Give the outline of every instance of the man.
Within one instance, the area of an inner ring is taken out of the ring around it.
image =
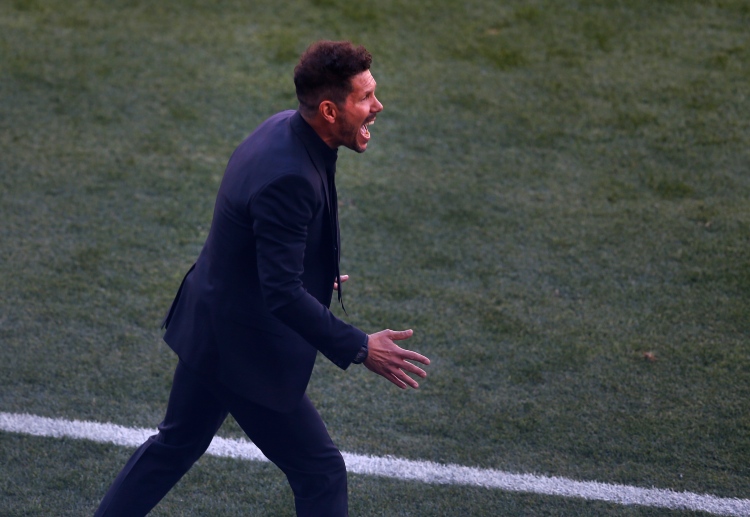
[[[425,356],[400,348],[394,341],[408,339],[413,332],[384,330],[370,335],[340,320],[329,311],[333,290],[337,288],[339,300],[345,275],[340,275],[335,163],[340,145],[364,153],[371,137],[368,129],[384,106],[375,97],[376,83],[370,71],[371,57],[367,50],[347,42],[324,41],[313,44],[303,55],[293,73],[300,109],[276,114],[259,126],[233,153],[218,192],[211,229],[197,261],[185,277],[165,320],[165,340],[179,357],[166,414],[158,433],[136,450],[103,499],[96,516],[146,515],[204,452],[229,412],[251,439],[286,475],[294,494],[298,516],[347,516],[346,468],[340,453],[332,442],[321,419],[305,393],[318,350],[342,369],[358,362],[402,388],[419,386],[406,372],[425,378],[427,373],[409,361],[430,364]]]

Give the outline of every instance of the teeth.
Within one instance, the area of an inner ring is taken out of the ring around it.
[[[368,128],[368,126],[372,125],[373,124],[375,120],[374,119],[370,121],[366,121],[361,127],[361,131],[362,135],[366,138],[370,138],[370,132]]]

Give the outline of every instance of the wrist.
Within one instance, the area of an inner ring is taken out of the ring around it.
[[[369,350],[368,349],[369,336],[366,335],[365,338],[364,343],[353,360],[353,364],[360,364],[364,362],[367,358]]]

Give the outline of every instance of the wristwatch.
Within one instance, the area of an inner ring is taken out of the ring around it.
[[[368,355],[368,346],[369,336],[367,336],[363,345],[353,360],[353,364],[359,364],[363,363],[366,359]]]

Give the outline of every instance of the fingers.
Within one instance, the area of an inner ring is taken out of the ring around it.
[[[395,385],[401,389],[406,389],[410,387],[414,389],[418,389],[419,385],[416,381],[404,373],[400,370],[396,370],[395,372],[390,373],[390,375],[385,377],[389,380]]]
[[[405,361],[415,361],[425,365],[430,365],[430,359],[423,355],[413,351],[401,348],[394,343],[397,348],[396,353],[408,370],[414,373],[417,373],[421,376],[426,376],[423,370]],[[408,339],[413,333],[412,329],[398,332],[392,331],[395,334],[400,334],[405,337],[397,337],[391,336],[392,341]]]
[[[406,361],[404,361],[400,368],[401,369],[417,375],[422,378],[426,378],[427,374],[424,370]]]
[[[410,387],[414,389],[418,389],[418,383],[409,377],[404,374],[402,378],[395,374],[393,374],[391,381],[393,383],[401,389],[404,390]]]
[[[407,385],[414,389],[418,389],[420,387],[419,386],[418,382],[409,376],[402,372],[402,375],[398,378],[405,384],[404,389],[405,389]]]
[[[379,373],[401,389],[405,389],[409,387],[416,389],[420,388],[418,382],[408,375],[406,372],[412,373],[422,378],[426,378],[427,373],[421,369],[403,360],[399,365],[391,365],[385,368],[385,371]]]
[[[408,372],[422,378],[426,378],[427,374],[424,370],[402,358],[396,358],[388,367],[389,373],[391,377],[390,380],[403,389],[409,386],[415,389],[419,387],[419,383],[407,374]]]
[[[404,340],[410,338],[413,334],[413,329],[408,329],[406,330],[398,331],[388,330],[386,331],[389,338],[395,341],[398,340]]]
[[[402,355],[403,359],[415,361],[425,365],[430,365],[430,359],[418,353],[408,350],[403,349],[403,353]]]
[[[348,280],[349,279],[349,275],[341,275],[340,279],[342,284]],[[338,284],[335,280],[334,283],[334,290],[338,290]]]
[[[391,376],[386,376],[387,379],[399,388],[403,390],[407,388],[407,385],[402,381],[394,374],[389,375]]]
[[[401,348],[395,341],[406,340],[414,334],[412,329],[397,331],[387,329],[369,336],[370,352],[364,364],[367,368],[384,377],[401,389],[413,388],[418,389],[420,384],[408,374],[422,378],[426,378],[427,374],[424,370],[408,361],[412,361],[426,365],[430,364],[429,358],[415,352]]]

